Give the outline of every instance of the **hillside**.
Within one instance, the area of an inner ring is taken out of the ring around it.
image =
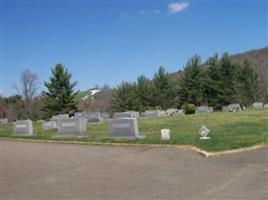
[[[249,61],[253,63],[256,68],[258,74],[260,87],[263,92],[262,93],[267,102],[268,100],[268,47],[264,47],[266,48],[257,49],[249,51],[243,53],[235,54],[230,56],[232,61],[237,62],[243,62],[244,59],[248,59]],[[182,74],[182,72],[175,72],[170,74],[172,78],[177,78],[181,76]]]
[[[235,54],[230,56],[231,60],[235,62],[243,62],[244,59],[247,59],[254,64],[255,68],[256,67],[260,82],[260,86],[266,101],[268,101],[268,47],[263,48],[249,51],[243,53]],[[93,95],[94,98],[99,101],[104,101],[105,98],[105,104],[109,103],[109,99],[111,98],[112,89],[107,89],[105,90],[101,90],[97,93]],[[91,93],[91,90],[86,91],[80,91],[76,99],[79,102],[89,94]],[[170,73],[170,76],[175,79],[179,77],[184,73],[180,71],[178,72]]]

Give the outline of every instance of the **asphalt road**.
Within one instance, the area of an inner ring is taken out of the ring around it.
[[[1,200],[12,199],[91,199],[135,200],[166,199],[244,199],[250,199],[254,200],[261,199],[268,199],[268,148],[223,156],[206,158],[194,152],[180,150],[173,148],[160,148],[136,147],[83,145],[38,143],[7,141],[0,141],[0,171],[0,184]]]

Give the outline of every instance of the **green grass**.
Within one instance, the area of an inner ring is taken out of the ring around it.
[[[88,124],[88,137],[79,139],[77,138],[56,138],[52,136],[57,134],[56,130],[46,131],[42,130],[41,124],[34,123],[34,131],[35,135],[26,138],[53,140],[70,140],[96,142],[105,142],[150,144],[170,144],[193,145],[199,148],[209,151],[220,151],[245,147],[248,147],[260,143],[268,143],[268,109],[262,110],[251,110],[235,113],[216,112],[208,114],[187,115],[183,116],[157,118],[149,119],[139,119],[139,131],[147,137],[143,140],[121,141],[109,139],[107,135],[108,131],[107,123],[95,124]],[[198,131],[201,125],[204,125],[211,130],[210,134],[211,140],[200,140],[199,138]],[[6,125],[1,125],[0,130],[0,137],[18,137],[12,135],[12,124],[8,124]],[[164,128],[169,128],[171,131],[171,140],[167,141],[160,141],[160,130]]]

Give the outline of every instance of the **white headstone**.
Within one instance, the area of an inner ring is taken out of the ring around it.
[[[170,140],[170,129],[162,129],[161,132],[161,140]]]
[[[176,115],[177,111],[178,113],[178,109],[174,108],[171,108],[166,110],[166,114],[169,116],[173,116]]]

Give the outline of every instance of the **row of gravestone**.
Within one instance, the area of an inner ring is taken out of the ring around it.
[[[129,111],[118,113],[114,113],[113,118],[134,117],[138,118],[139,117],[159,117],[168,116],[183,115],[185,111],[181,109],[171,108],[165,111],[157,110],[148,110],[144,112],[140,113],[135,111]],[[102,112],[104,113],[98,112],[79,112],[75,113],[75,118],[77,118],[82,117],[87,119],[87,122],[94,123],[98,123],[108,119],[109,117],[108,113]],[[222,106],[222,111],[227,112],[234,112],[241,111],[242,109],[240,105],[241,104],[236,103],[235,104],[231,104],[227,106]],[[52,126],[53,127],[55,123],[56,122],[52,122],[52,121],[57,121],[57,120],[69,118],[69,114],[62,114],[51,117],[51,122],[47,122],[48,127]],[[204,106],[200,106],[196,108],[196,113],[209,113],[213,112],[213,108],[212,107]],[[265,104],[261,102],[257,102],[253,103],[252,108],[257,109],[268,108],[268,104],[267,103]],[[0,124],[4,124],[8,123],[8,122],[7,118],[0,118]],[[43,122],[43,120],[39,120],[39,122]]]
[[[242,109],[240,105],[241,104],[236,103],[235,104],[231,104],[227,106],[224,106],[222,107],[222,111],[226,112],[230,111],[228,112],[234,112],[241,111]],[[251,107],[255,109],[261,109],[268,108],[268,104],[267,103],[265,104],[262,102],[254,102]],[[245,109],[244,107],[243,109]]]
[[[61,116],[56,119],[55,117],[50,121],[43,121],[43,125],[42,125],[44,129],[49,129],[56,128],[59,136],[73,136],[71,137],[80,136],[86,136],[87,130],[87,119],[83,117],[67,118]],[[136,139],[141,139],[145,136],[140,135],[138,130],[138,122],[136,117],[123,118],[119,117],[117,118],[108,120],[109,134],[109,138]],[[14,122],[14,134],[18,136],[29,136],[33,135],[33,124],[31,120],[21,120]]]

